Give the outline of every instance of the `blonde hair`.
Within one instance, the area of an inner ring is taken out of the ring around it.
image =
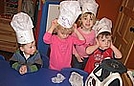
[[[77,23],[80,27],[82,24],[82,23],[81,19],[87,17],[89,14],[90,16],[90,17],[93,21],[94,25],[96,23],[97,19],[95,15],[93,13],[89,12],[84,12],[86,13],[81,14],[78,20],[77,19]]]
[[[57,33],[58,30],[60,30],[62,34],[70,34],[74,31],[73,30],[72,28],[65,28],[59,24],[55,30],[54,32]]]

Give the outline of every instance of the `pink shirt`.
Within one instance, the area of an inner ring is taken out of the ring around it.
[[[67,67],[71,67],[71,62],[72,58],[73,48],[74,44],[80,45],[86,42],[84,41],[86,40],[80,40],[76,37],[70,35],[68,38],[64,39],[60,39],[57,35],[53,35],[49,33],[46,32],[43,38],[43,39],[45,43],[50,44],[51,51],[50,56],[50,60],[49,65],[51,69],[57,70],[61,70],[63,68]]]
[[[88,57],[88,56],[85,51],[85,48],[88,46],[90,46],[94,44],[95,40],[95,31],[93,30],[88,34],[83,33],[80,29],[82,28],[78,28],[79,32],[83,35],[86,41],[85,44],[78,46],[76,44],[76,48],[75,48],[78,53],[81,57]],[[75,54],[75,51],[74,52]]]

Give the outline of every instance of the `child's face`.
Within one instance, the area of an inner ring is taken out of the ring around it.
[[[87,16],[83,16],[81,19],[82,24],[83,28],[87,29],[91,29],[94,24],[94,21],[90,14],[87,14]]]
[[[36,49],[35,41],[31,43],[29,43],[25,45],[20,48],[22,52],[23,51],[26,55],[33,55],[35,53]]]
[[[69,35],[70,34],[64,33],[63,33],[59,30],[58,29],[57,35],[62,39],[66,39]]]
[[[65,31],[63,27],[60,27],[59,29],[58,27],[57,34],[61,39],[66,39],[71,33],[71,31],[66,29]]]
[[[102,36],[101,34],[100,37],[98,39],[99,45],[100,43],[100,48],[103,50],[107,49],[111,46],[112,38],[111,40],[111,35],[106,36],[104,35]]]

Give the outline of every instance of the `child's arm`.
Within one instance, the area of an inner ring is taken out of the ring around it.
[[[54,29],[58,26],[57,19],[54,19],[51,24],[51,27],[46,31],[49,33],[53,33]]]
[[[73,53],[77,59],[79,63],[80,62],[83,62],[84,57],[83,59],[78,53],[75,47],[73,45]]]
[[[73,29],[74,27],[74,32],[77,36],[79,39],[80,40],[85,40],[81,33],[79,32],[77,28],[77,24],[74,24]]]
[[[111,43],[111,48],[113,51],[115,55],[115,58],[122,58],[122,55],[120,51],[114,46],[112,42]]]
[[[96,44],[92,46],[88,46],[86,49],[86,53],[88,54],[92,54],[99,46],[99,43],[96,37]]]
[[[58,23],[57,24],[57,19],[54,19],[51,24],[51,26],[44,35],[43,37],[43,41],[47,44],[51,44],[52,43],[52,39],[51,41],[52,37],[52,34],[56,27],[57,27]]]
[[[19,70],[22,65],[17,59],[16,54],[15,52],[12,57],[9,59],[10,65],[12,68],[18,71],[19,71]]]

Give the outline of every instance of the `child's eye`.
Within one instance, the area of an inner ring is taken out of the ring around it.
[[[34,46],[30,46],[30,48],[34,48],[36,46],[32,45]]]
[[[87,18],[84,18],[84,20],[87,20]]]
[[[103,42],[106,40],[101,40]]]
[[[32,47],[33,46],[29,47],[32,48]]]
[[[108,40],[108,42],[111,42],[111,40]]]

